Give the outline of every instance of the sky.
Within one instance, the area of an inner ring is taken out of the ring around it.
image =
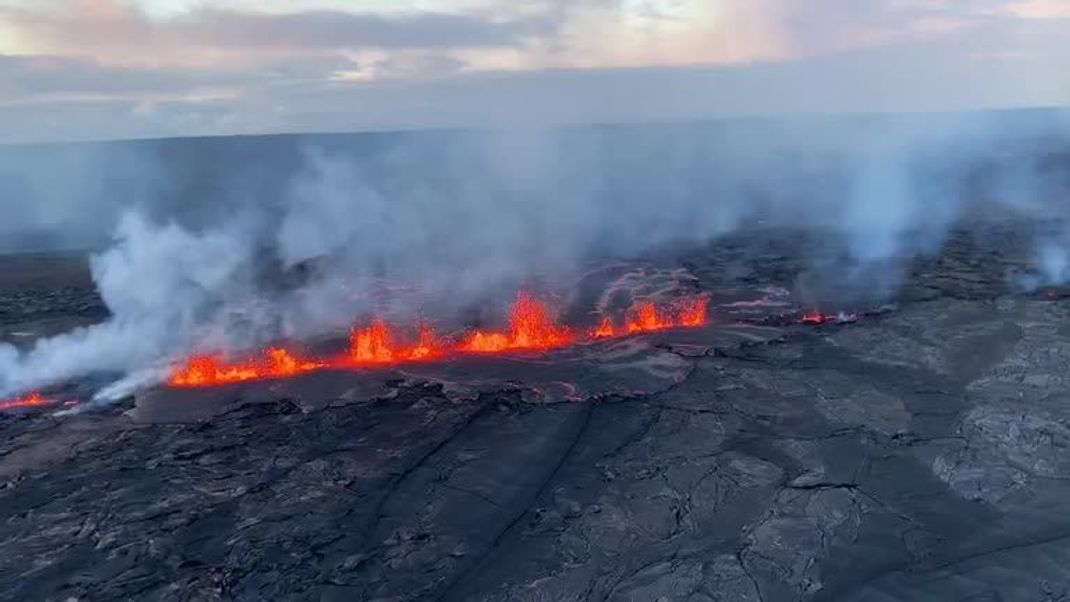
[[[272,0],[0,0],[0,142],[129,138],[308,131],[348,131],[457,126],[492,127],[568,123],[677,120],[758,114],[968,110],[998,107],[1070,105],[1070,0]]]

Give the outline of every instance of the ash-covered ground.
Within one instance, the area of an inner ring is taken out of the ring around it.
[[[1032,251],[1021,228],[1003,226],[957,231],[939,257],[917,262],[892,300],[838,294],[837,285],[810,273],[816,242],[784,232],[742,234],[704,249],[613,268],[615,278],[664,280],[712,294],[712,324],[704,329],[663,333],[577,347],[537,357],[467,360],[375,373],[321,373],[281,383],[258,383],[209,391],[152,391],[111,408],[65,417],[42,412],[0,416],[0,598],[8,600],[553,600],[774,602],[784,600],[1070,600],[1070,404],[1070,301],[1059,291],[1015,292],[1007,277],[1027,264]],[[6,277],[0,299],[3,338],[15,341],[102,317],[105,312],[70,260],[52,260],[33,283]],[[795,318],[813,303],[859,314],[855,322],[805,326]]]

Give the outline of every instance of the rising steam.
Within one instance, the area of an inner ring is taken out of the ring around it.
[[[842,261],[830,267],[861,290],[891,293],[913,256],[936,252],[955,223],[991,210],[1045,220],[1051,228],[1037,239],[1037,269],[1029,284],[1054,284],[1070,280],[1068,190],[1070,136],[1063,122],[1047,113],[828,120],[461,134],[398,135],[394,138],[283,139],[294,154],[275,138],[225,154],[234,165],[204,165],[189,151],[177,160],[172,147],[141,155],[159,185],[139,185],[138,208],[125,208],[118,218],[110,248],[92,258],[92,274],[113,317],[104,323],[42,341],[23,353],[0,345],[0,395],[91,373],[151,374],[195,348],[242,349],[283,338],[310,337],[344,328],[362,312],[450,315],[490,299],[508,299],[522,281],[563,285],[592,258],[629,256],[666,245],[703,243],[752,223],[818,229],[843,249]],[[90,203],[71,192],[70,203]],[[242,166],[260,159],[269,167]]]

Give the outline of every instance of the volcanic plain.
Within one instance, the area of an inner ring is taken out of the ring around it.
[[[594,342],[538,354],[470,358],[368,371],[333,371],[205,389],[153,389],[116,404],[57,414],[56,407],[0,413],[0,600],[267,600],[684,601],[688,602],[1070,600],[1070,299],[1061,290],[1019,291],[1011,276],[1029,263],[1028,235],[1016,226],[978,226],[956,232],[938,255],[911,263],[892,292],[867,297],[812,271],[815,244],[804,235],[755,231],[696,249],[606,266],[597,282],[675,294],[709,294],[709,325]],[[107,316],[78,257],[16,257],[0,260],[0,337],[18,344]]]

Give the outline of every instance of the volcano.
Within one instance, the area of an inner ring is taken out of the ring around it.
[[[318,358],[296,357],[290,350],[274,346],[263,351],[259,359],[230,362],[213,355],[195,355],[174,369],[167,383],[173,387],[208,387],[239,382],[292,377],[309,372],[391,366],[439,361],[467,354],[503,354],[521,352],[543,352],[594,340],[683,328],[698,328],[707,325],[709,299],[705,296],[677,299],[663,307],[651,300],[640,302],[626,312],[628,323],[617,328],[609,316],[601,318],[599,325],[586,333],[558,324],[545,304],[528,293],[520,291],[510,312],[508,331],[472,330],[458,340],[451,341],[438,337],[430,324],[420,323],[415,341],[403,343],[394,329],[382,319],[377,319],[367,326],[354,328],[350,335],[350,347],[340,355]]]
[[[522,292],[506,302],[507,310],[482,324],[370,317],[338,336],[333,348],[283,341],[265,349],[221,354],[205,349],[170,366],[166,380],[116,405],[89,405],[90,382],[64,384],[0,404],[0,542],[0,598],[9,599],[565,600],[871,600],[957,599],[1054,592],[1070,581],[1066,514],[1056,511],[1069,492],[1070,466],[1062,450],[1069,436],[1067,298],[1056,291],[1024,295],[1008,287],[1005,275],[1021,255],[1014,230],[984,229],[954,235],[938,258],[916,264],[890,310],[826,293],[820,298],[796,292],[809,252],[800,238],[759,230],[724,239],[715,247],[597,267],[566,296]],[[48,328],[55,314],[5,316],[5,336]],[[18,292],[42,299],[88,292]],[[753,260],[738,260],[759,243],[768,251]],[[63,404],[67,398],[83,402],[78,412]]]

